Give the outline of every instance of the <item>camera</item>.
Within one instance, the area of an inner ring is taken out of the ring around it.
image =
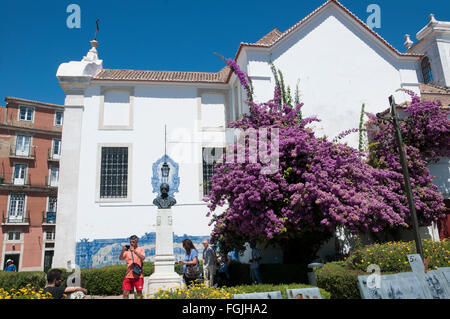
[[[130,249],[130,245],[125,245],[126,249],[129,250]]]

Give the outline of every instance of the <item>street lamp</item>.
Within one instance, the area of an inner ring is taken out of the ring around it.
[[[168,179],[170,170],[169,164],[168,166],[167,162],[164,162],[161,168],[162,178],[162,183],[168,183]]]
[[[165,124],[165,149],[164,162],[161,168],[162,180],[162,184],[166,183],[167,184],[168,184],[168,180],[170,169],[169,165],[167,163],[167,150],[166,152],[167,146],[167,131],[166,127],[167,127]]]
[[[382,118],[380,114],[377,114],[377,117],[383,120],[387,120],[391,122],[394,127],[399,151],[400,161],[401,162],[404,179],[406,196],[407,198],[411,216],[414,235],[416,246],[417,253],[421,255],[422,261],[424,257],[422,244],[420,236],[417,216],[414,202],[413,198],[412,191],[408,169],[408,166],[400,129],[399,124],[399,120],[397,116],[396,104],[393,96],[389,96],[389,100],[391,108],[391,119]]]

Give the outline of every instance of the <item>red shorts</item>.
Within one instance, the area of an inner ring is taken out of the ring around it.
[[[144,280],[141,276],[141,278],[124,278],[123,283],[122,290],[132,291],[133,289],[134,286],[138,292],[143,290],[143,286]]]

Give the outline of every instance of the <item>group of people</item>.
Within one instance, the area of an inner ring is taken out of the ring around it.
[[[143,277],[142,266],[145,259],[145,251],[142,247],[138,247],[138,240],[137,236],[130,236],[130,245],[123,246],[119,259],[126,260],[127,265],[127,269],[123,283],[123,298],[128,299],[130,292],[136,289],[137,298],[142,298],[143,282]],[[209,287],[214,286],[224,286],[228,285],[230,278],[228,270],[230,259],[227,254],[222,254],[218,257],[208,241],[204,240],[202,243],[204,248],[203,251],[203,277],[205,286]],[[200,263],[198,251],[191,240],[187,238],[182,241],[182,245],[186,253],[184,259],[176,262],[177,264],[182,265],[182,270],[184,282],[188,286],[198,281],[201,277]],[[260,253],[256,246],[256,244],[253,240],[250,244],[251,249],[250,270],[250,275],[253,282],[258,284],[262,283],[259,267],[262,258]]]
[[[129,245],[124,245],[118,259],[126,261],[127,268],[122,285],[124,299],[128,299],[130,292],[136,289],[137,298],[141,300],[144,283],[144,277],[142,269],[145,258],[145,252],[144,248],[138,246],[138,237],[134,235],[129,238]],[[204,284],[208,287],[216,286],[215,287],[228,285],[230,278],[228,270],[230,259],[227,254],[222,254],[218,257],[208,241],[204,240],[202,244],[204,248],[203,253],[203,274]],[[62,285],[63,281],[63,272],[58,269],[50,269],[47,274],[47,285],[44,290],[44,293],[50,293],[56,299],[66,298],[77,299],[83,298],[87,294],[87,290],[81,287],[65,287]],[[184,259],[175,263],[183,265],[183,278],[187,286],[190,285],[201,279],[201,275],[198,252],[193,243],[190,239],[184,239],[181,244],[186,252]],[[262,283],[259,271],[259,264],[261,260],[261,255],[254,242],[250,242],[250,246],[252,250],[250,262],[250,272],[251,278],[254,283]],[[18,271],[12,260],[7,260],[5,271]]]
[[[227,254],[221,254],[218,258],[213,248],[206,239],[202,243],[204,248],[203,253],[203,277],[205,286],[209,287],[214,286],[223,286],[228,284],[230,277],[228,270],[228,267],[230,263],[230,259]],[[190,239],[184,239],[182,242],[183,248],[185,249],[186,253],[184,260],[177,262],[183,266],[183,278],[186,284],[189,285],[201,278],[198,255],[198,252],[194,245]]]

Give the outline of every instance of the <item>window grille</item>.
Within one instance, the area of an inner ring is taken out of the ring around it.
[[[127,198],[128,166],[128,147],[102,147],[101,162],[100,198]]]
[[[211,179],[214,174],[214,168],[217,163],[222,161],[222,156],[225,152],[225,148],[203,148],[203,196],[208,195],[212,187],[211,183]]]

